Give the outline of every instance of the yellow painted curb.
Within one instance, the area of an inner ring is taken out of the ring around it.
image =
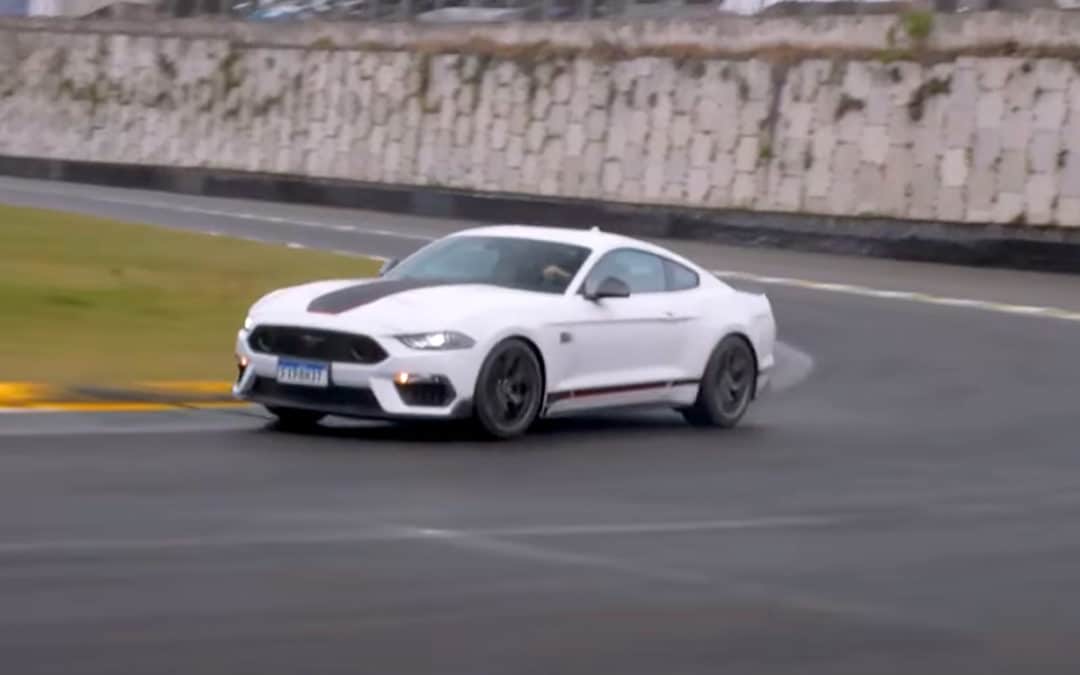
[[[119,402],[114,403],[108,402],[38,402],[22,406],[23,410],[46,412],[50,411],[61,412],[143,412],[162,411],[174,409],[176,406],[165,404],[155,403]]]
[[[237,401],[233,403],[155,403],[119,402],[42,402],[19,406],[17,410],[40,412],[70,412],[93,413],[122,412],[158,412],[182,409],[235,409],[247,407],[249,404]]]
[[[52,388],[42,384],[26,382],[0,382],[0,406],[15,407],[48,397],[53,392]]]
[[[81,389],[77,387],[60,387],[36,382],[0,382],[0,410],[22,410],[76,412],[129,412],[160,411],[181,408],[231,408],[244,407],[248,404],[233,399],[231,381],[155,381],[120,387],[100,387]]]

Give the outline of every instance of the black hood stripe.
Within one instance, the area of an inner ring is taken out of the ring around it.
[[[427,280],[381,280],[345,287],[315,298],[308,306],[307,310],[314,313],[339,314],[399,293],[425,288],[452,285],[448,282]]]

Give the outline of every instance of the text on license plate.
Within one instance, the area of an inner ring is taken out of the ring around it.
[[[281,384],[285,384],[318,387],[329,387],[329,367],[324,364],[298,361],[280,360],[277,367],[277,381]]]

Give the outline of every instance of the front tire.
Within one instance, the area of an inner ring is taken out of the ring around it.
[[[495,346],[484,361],[479,373],[474,394],[474,418],[477,428],[487,437],[493,439],[508,439],[522,435],[532,426],[539,414],[544,394],[544,379],[540,361],[530,346],[522,340],[512,338],[504,341]]]
[[[756,361],[750,344],[741,336],[731,335],[722,340],[712,352],[701,383],[697,399],[693,406],[682,411],[685,419],[692,425],[731,428],[737,425],[748,409],[755,391],[757,375]]]
[[[310,430],[316,426],[325,416],[325,414],[314,411],[299,409],[271,406],[267,406],[267,410],[276,418],[278,427],[284,430],[293,431],[305,431]]]

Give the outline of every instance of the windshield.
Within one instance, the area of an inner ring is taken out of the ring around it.
[[[536,292],[563,293],[591,252],[588,248],[560,243],[513,237],[479,236],[457,236],[438,241],[422,249],[388,272],[384,278],[395,279],[488,284]]]

